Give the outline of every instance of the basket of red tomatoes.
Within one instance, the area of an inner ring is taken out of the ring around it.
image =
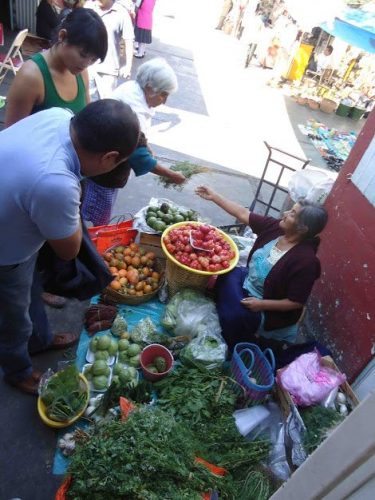
[[[163,250],[167,258],[166,275],[170,295],[174,295],[179,290],[185,287],[204,289],[207,285],[210,276],[227,273],[235,267],[239,258],[238,248],[234,242],[226,233],[211,225],[191,221],[177,223],[167,228],[162,235],[161,242]]]

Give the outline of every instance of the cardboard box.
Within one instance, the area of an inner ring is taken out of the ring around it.
[[[286,419],[289,415],[292,408],[296,409],[296,406],[291,397],[290,393],[281,387],[276,383],[274,389],[274,393],[275,397],[279,404]],[[349,384],[345,381],[344,383],[340,385],[340,389],[345,395],[353,408],[359,404],[359,401],[357,397]],[[334,361],[330,356],[325,356],[321,358],[321,365],[329,367],[340,373],[340,371]]]
[[[157,258],[165,261],[166,258],[161,246],[161,236],[159,235],[144,233],[140,232],[139,235],[140,237],[139,241],[139,245],[150,251],[154,252]]]

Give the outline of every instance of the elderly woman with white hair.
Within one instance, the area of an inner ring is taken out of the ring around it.
[[[128,172],[132,169],[137,177],[151,172],[167,178],[175,184],[182,184],[186,179],[181,173],[173,171],[159,164],[147,145],[146,135],[151,125],[151,121],[154,114],[154,108],[165,103],[171,93],[176,92],[178,87],[177,78],[171,66],[162,58],[154,58],[141,65],[138,69],[135,80],[128,81],[120,85],[113,93],[111,97],[129,105],[136,114],[140,123],[141,134],[137,149],[127,160]],[[101,178],[96,180],[86,179],[84,186],[84,194],[82,208],[83,219],[92,222],[94,226],[107,224],[110,220],[112,208],[119,188],[108,187],[107,179],[103,175],[104,183]],[[124,184],[126,184],[127,175]]]

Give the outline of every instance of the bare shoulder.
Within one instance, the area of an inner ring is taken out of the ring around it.
[[[20,69],[17,74],[17,78],[19,82],[23,82],[29,84],[43,84],[43,78],[41,72],[36,64],[31,60],[29,60],[24,63]]]

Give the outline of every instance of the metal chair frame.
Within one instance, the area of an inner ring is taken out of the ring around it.
[[[0,86],[7,75],[8,71],[12,71],[15,76],[22,65],[24,61],[22,54],[20,50],[25,39],[28,33],[28,29],[24,29],[17,34],[12,43],[7,53],[4,57],[2,61],[0,59]],[[20,60],[20,64],[15,63],[16,59]]]
[[[280,211],[280,207],[275,207],[273,203],[275,196],[278,190],[288,195],[288,189],[278,186],[283,175],[285,170],[289,170],[293,172],[297,171],[297,169],[273,158],[272,157],[273,152],[277,152],[288,157],[298,161],[302,163],[300,170],[304,169],[309,163],[311,159],[304,159],[277,148],[270,146],[265,140],[264,143],[268,150],[268,155],[264,169],[253,201],[250,206],[250,211],[254,211],[256,204],[259,203],[266,207],[265,215],[268,215],[270,210]],[[265,179],[268,168],[271,163],[279,165],[281,168],[279,174],[275,183],[272,182]],[[260,198],[260,194],[262,187],[265,184],[271,186],[272,192],[268,203],[264,201]]]

